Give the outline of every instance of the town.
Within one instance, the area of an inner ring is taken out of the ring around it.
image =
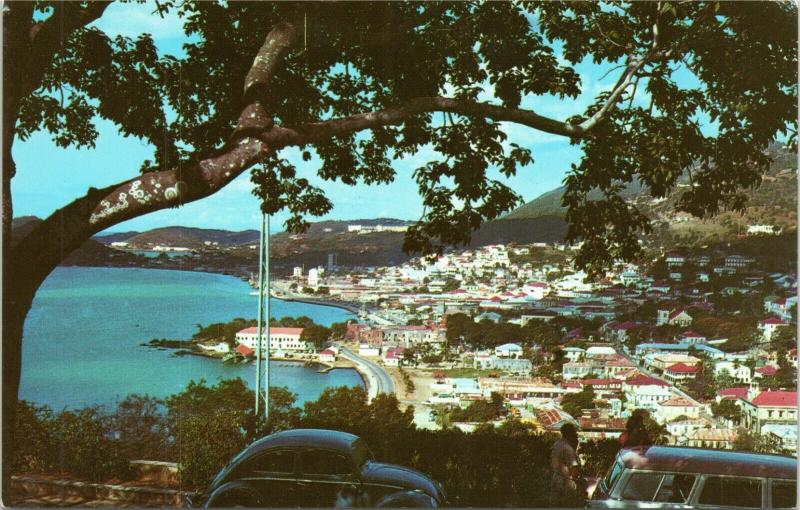
[[[797,453],[796,339],[797,281],[793,271],[764,271],[756,257],[716,249],[668,251],[646,266],[622,264],[593,283],[568,263],[571,247],[539,243],[531,245],[497,245],[448,253],[433,260],[418,258],[399,266],[359,270],[327,267],[295,268],[292,277],[274,282],[277,296],[322,299],[361,307],[362,322],[351,322],[333,343],[316,353],[320,363],[335,363],[343,347],[380,366],[393,377],[397,396],[404,405],[415,405],[415,422],[422,427],[456,426],[468,431],[484,420],[498,423],[509,415],[554,432],[567,422],[577,425],[584,439],[618,438],[633,409],[647,409],[670,444]],[[281,356],[313,352],[314,346],[300,340],[303,328],[272,328],[272,348]],[[257,335],[254,327],[237,334],[239,353],[252,356]],[[500,395],[504,403],[501,412],[480,413],[480,404]]]

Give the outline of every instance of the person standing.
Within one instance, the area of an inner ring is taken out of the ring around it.
[[[644,409],[635,409],[626,423],[625,430],[620,437],[620,444],[622,448],[629,448],[637,446],[649,446],[654,443],[646,429],[645,420],[650,417],[648,411]]]
[[[551,484],[550,499],[551,506],[562,507],[574,507],[583,505],[582,498],[579,498],[576,480],[578,476],[577,448],[578,444],[577,429],[572,423],[565,423],[560,430],[562,437],[554,443],[551,452],[551,468],[553,472]]]

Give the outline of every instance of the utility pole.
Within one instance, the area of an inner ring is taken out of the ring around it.
[[[270,236],[269,227],[270,225],[269,216],[266,216],[265,252],[263,261],[265,269],[266,291],[266,299],[265,303],[266,315],[266,350],[265,373],[264,410],[265,422],[269,423],[269,404],[270,372],[269,365],[271,344],[270,327],[270,265],[269,261],[270,255]],[[261,298],[263,300],[263,293]]]
[[[263,320],[264,282],[264,266],[263,262],[264,258],[265,242],[266,214],[262,213],[262,220],[259,244],[259,255],[258,298],[257,333],[256,356],[256,375],[255,398],[255,410],[256,417],[259,413],[260,405],[261,379],[261,361],[263,334],[262,331]]]

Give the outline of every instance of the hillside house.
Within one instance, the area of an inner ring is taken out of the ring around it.
[[[798,395],[796,391],[763,391],[750,400],[746,398],[736,400],[742,409],[743,416],[742,421],[743,426],[760,434],[764,424],[790,424],[796,427],[797,419],[797,401]]]
[[[695,365],[690,365],[680,362],[666,368],[664,372],[664,377],[668,380],[674,383],[681,383],[695,379],[699,370],[699,366]]]
[[[766,319],[759,321],[757,326],[761,333],[761,337],[764,342],[768,342],[771,341],[772,337],[776,332],[778,328],[784,327],[788,325],[788,323],[776,317],[771,317]]]
[[[672,310],[657,310],[656,326],[667,325],[674,325],[684,327],[690,326],[694,318],[684,309],[676,309]]]
[[[701,406],[695,402],[680,396],[676,396],[671,398],[661,401],[656,404],[656,409],[653,416],[655,420],[662,424],[672,421],[682,416],[691,419],[695,419],[700,417]]]
[[[499,358],[521,358],[523,353],[521,345],[512,343],[508,343],[495,347],[495,355]]]
[[[668,384],[662,380],[646,376],[640,374],[623,382],[623,391],[627,399],[627,406],[631,409],[644,408],[654,412],[658,409],[657,407],[658,403],[672,398],[673,395]]]
[[[718,449],[732,449],[738,434],[736,430],[728,428],[702,428],[696,430],[688,436],[688,446],[692,447]]]

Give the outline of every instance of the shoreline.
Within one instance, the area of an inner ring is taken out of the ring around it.
[[[361,310],[354,305],[334,301],[318,300],[314,298],[307,298],[285,297],[270,296],[272,298],[288,302],[296,302],[320,306],[323,306],[343,309],[357,316],[360,311]]]
[[[153,270],[182,272],[201,273],[212,275],[228,276],[247,283],[250,280],[245,276],[228,272],[208,270],[211,268],[203,268],[202,270],[191,268],[179,268],[157,266],[153,267],[147,266],[111,265],[104,266],[90,265],[60,265],[56,267],[69,268],[86,268],[109,269],[130,269]],[[309,297],[310,298],[302,297],[276,296],[271,294],[269,298],[287,302],[294,302],[342,309],[351,313],[357,316],[360,312],[360,308],[354,304],[333,300],[328,300]],[[280,291],[286,294],[286,290],[281,287]]]

